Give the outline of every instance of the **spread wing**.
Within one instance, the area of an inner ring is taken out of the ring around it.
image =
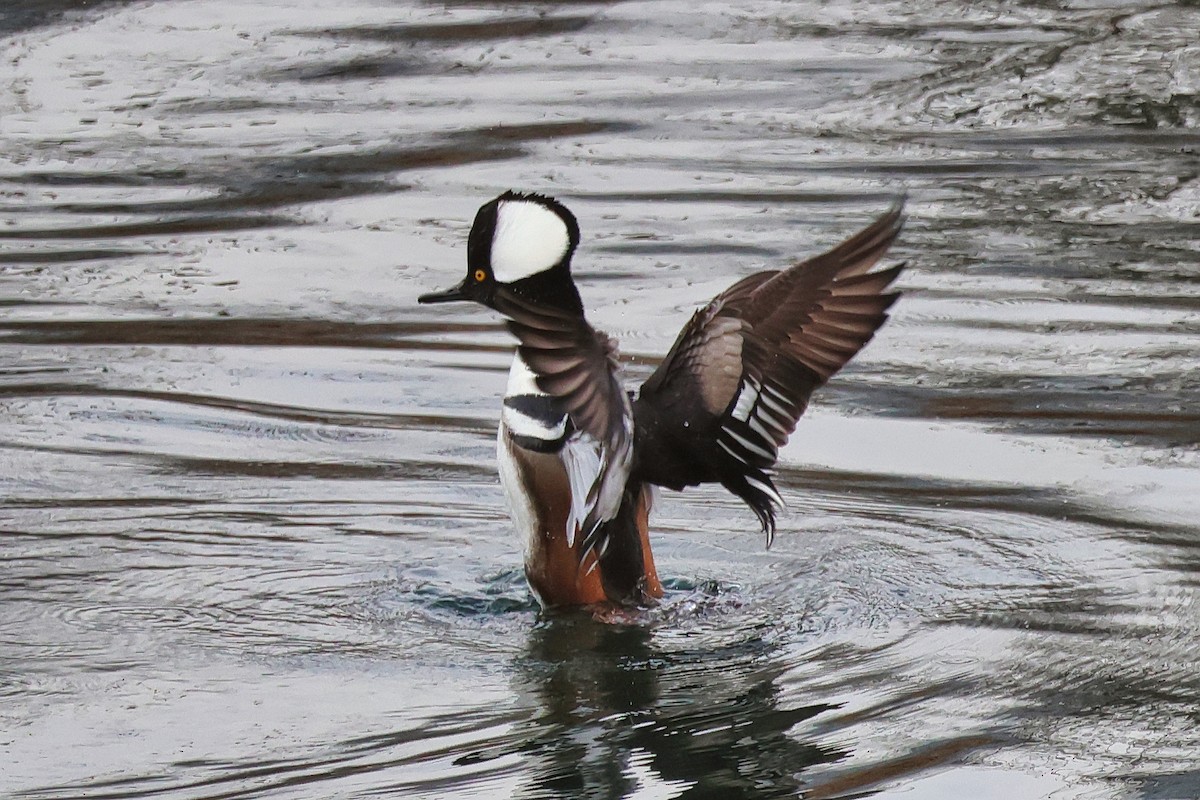
[[[499,285],[493,298],[493,306],[508,318],[506,325],[519,342],[518,353],[535,375],[538,388],[561,402],[577,432],[564,450],[573,491],[571,519],[578,522],[578,532],[582,534],[581,560],[594,547],[602,552],[607,543],[597,536],[601,523],[616,517],[631,467],[633,448],[633,419],[629,399],[619,381],[615,345],[606,335],[593,329],[582,317],[532,302]],[[573,543],[577,530],[567,530],[568,541]]]
[[[814,390],[826,382],[872,338],[898,294],[886,291],[904,266],[869,272],[894,242],[903,224],[902,203],[898,203],[872,224],[834,249],[784,270],[754,273],[730,287],[692,317],[655,373],[642,386],[634,408],[638,459],[635,471],[638,479],[676,489],[705,482],[720,482],[752,507],[771,540],[774,532],[774,513],[783,504],[769,476],[779,449],[788,439]]]

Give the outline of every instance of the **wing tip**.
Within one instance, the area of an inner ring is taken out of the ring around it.
[[[770,505],[760,508],[752,507],[759,519],[763,532],[766,536],[765,549],[769,550],[773,546],[776,536],[777,525],[776,516],[776,508]]]
[[[767,471],[763,470],[748,470],[721,482],[724,487],[743,500],[756,516],[767,538],[765,548],[770,549],[775,539],[777,525],[776,514],[787,506],[775,487]]]

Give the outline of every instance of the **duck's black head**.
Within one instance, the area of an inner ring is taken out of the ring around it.
[[[542,195],[508,191],[482,206],[477,213],[468,240],[468,266],[466,278],[458,285],[446,291],[425,294],[418,298],[418,303],[435,303],[456,301],[475,301],[493,308],[497,290],[505,290],[527,301],[582,314],[581,301],[570,274],[570,260],[579,242],[579,229],[576,219],[568,209],[556,200]]]

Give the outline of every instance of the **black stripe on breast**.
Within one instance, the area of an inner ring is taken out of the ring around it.
[[[504,405],[517,411],[527,417],[542,423],[548,427],[556,426],[562,420],[566,413],[558,399],[550,395],[532,394],[522,394],[504,397],[503,401]],[[574,429],[568,419],[568,433]]]
[[[562,435],[553,439],[517,434],[510,429],[508,435],[511,441],[517,446],[526,450],[542,453],[556,453],[560,451],[568,438],[576,430],[559,401],[552,396],[536,394],[522,394],[505,397],[503,401],[505,406],[549,429],[555,428],[565,420],[564,431]]]
[[[567,435],[551,440],[515,434],[509,431],[508,436],[514,445],[523,449],[540,453],[558,453],[566,443]]]

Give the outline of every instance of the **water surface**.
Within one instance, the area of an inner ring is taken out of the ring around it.
[[[0,666],[0,791],[10,798],[661,797],[1195,798],[1199,796],[1200,376],[1200,45],[1200,7],[1179,3],[653,3],[589,2],[318,3],[307,0],[160,0],[79,4],[44,0],[0,13]],[[709,487],[659,497],[654,536],[667,602],[624,625],[539,614],[525,587],[495,473],[493,435],[512,344],[494,316],[475,308],[417,307],[415,295],[459,280],[474,209],[510,186],[554,193],[577,213],[585,235],[575,268],[592,322],[620,340],[630,382],[644,379],[693,309],[739,277],[833,245],[906,193],[910,221],[893,255],[909,263],[891,323],[818,397],[781,458],[779,483],[789,506],[771,551],[740,501]]]

